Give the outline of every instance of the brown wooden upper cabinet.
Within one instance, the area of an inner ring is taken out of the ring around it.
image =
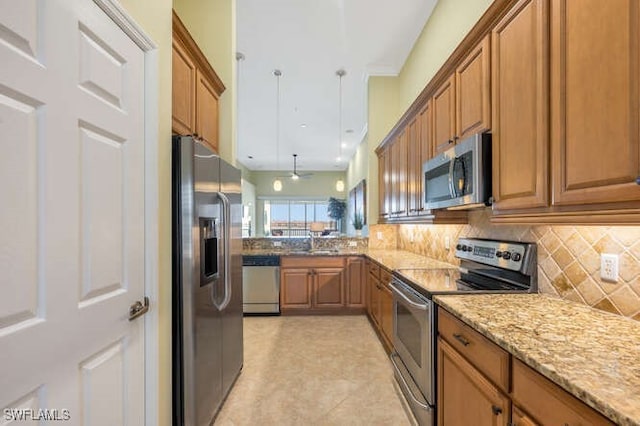
[[[546,206],[548,202],[548,65],[548,0],[522,0],[514,6],[492,31],[492,89],[493,123],[492,128],[493,186],[494,208],[499,209],[510,209]]]
[[[431,103],[429,100],[416,116],[414,120],[409,123],[408,130],[409,134],[408,143],[408,216],[417,216],[432,213],[426,210],[424,205],[422,167],[424,162],[431,158]]]
[[[434,156],[453,146],[457,141],[475,133],[486,131],[491,128],[490,57],[490,39],[488,35],[474,48],[456,68],[455,72],[434,93],[432,98],[433,112],[433,138]]]
[[[172,133],[182,135],[194,135],[200,138],[216,152],[218,152],[219,138],[218,134],[219,124],[218,101],[225,88],[223,84],[186,28],[174,11],[173,15],[172,70]]]
[[[551,12],[551,135],[553,206],[634,201],[640,200],[640,186],[635,182],[640,173],[640,135],[640,47],[639,42],[640,6],[637,0],[553,0]]]
[[[390,185],[390,148],[386,148],[378,154],[378,191],[379,195],[378,199],[379,211],[379,216],[381,219],[385,219],[389,217],[391,211],[390,202],[390,193],[389,189]]]
[[[407,212],[407,178],[408,160],[407,156],[408,142],[408,133],[405,129],[394,142],[391,147],[391,151],[392,165],[391,169],[392,181],[392,198],[391,203],[392,209],[391,214],[396,217],[399,216],[406,216]]]
[[[174,39],[172,44],[173,48],[172,53],[172,129],[174,133],[185,135],[193,133],[195,128],[195,112],[196,76],[197,72],[195,64],[191,57],[181,43]]]

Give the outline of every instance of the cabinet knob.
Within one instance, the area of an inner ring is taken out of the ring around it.
[[[454,138],[454,142],[455,141],[459,140],[459,136],[454,136],[453,140]]]
[[[448,142],[448,144],[451,144],[455,141],[453,139],[449,139]]]
[[[502,413],[504,411],[501,408],[495,405],[492,405],[492,411],[494,415],[498,415]]]
[[[637,185],[640,185],[640,176],[638,176],[635,181]]]

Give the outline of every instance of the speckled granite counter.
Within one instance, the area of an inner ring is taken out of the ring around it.
[[[242,255],[268,255],[291,256],[334,256],[357,255],[364,255],[390,270],[412,268],[457,268],[457,266],[403,250],[370,249],[350,250],[343,249],[333,252],[319,251],[315,252],[270,248],[268,249],[259,249],[243,250]]]
[[[535,294],[518,294],[514,295],[457,295],[435,296],[434,300],[453,314],[533,368],[578,398],[621,425],[640,425],[640,324],[636,321],[607,313],[568,301]]]
[[[317,251],[295,250],[259,249],[254,249],[250,250],[243,250],[242,255],[264,255],[287,256],[333,256],[362,255],[367,251],[359,250],[345,250],[329,251],[321,250]]]
[[[368,249],[364,254],[371,259],[390,270],[398,269],[419,268],[456,268],[456,266],[407,251],[401,250],[390,250]]]

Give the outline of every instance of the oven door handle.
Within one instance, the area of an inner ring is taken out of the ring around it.
[[[411,398],[414,404],[427,411],[431,410],[430,406],[423,403],[416,398],[401,372],[401,371],[394,358],[393,352],[389,357],[393,367],[396,372],[398,377],[402,380],[402,384]]]
[[[390,282],[390,286],[393,292],[400,297],[413,308],[425,311],[429,311],[429,305],[427,304],[422,304],[416,303],[408,298],[403,292],[391,283]]]

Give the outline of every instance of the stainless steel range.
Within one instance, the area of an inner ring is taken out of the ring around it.
[[[458,269],[401,269],[394,271],[391,286],[393,293],[394,349],[391,359],[400,388],[420,425],[432,425],[436,423],[436,358],[436,321],[435,306],[431,299],[434,294],[464,294],[526,292],[537,292],[536,256],[537,252],[535,243],[509,242],[483,239],[461,238],[456,246],[456,257],[462,261]]]

